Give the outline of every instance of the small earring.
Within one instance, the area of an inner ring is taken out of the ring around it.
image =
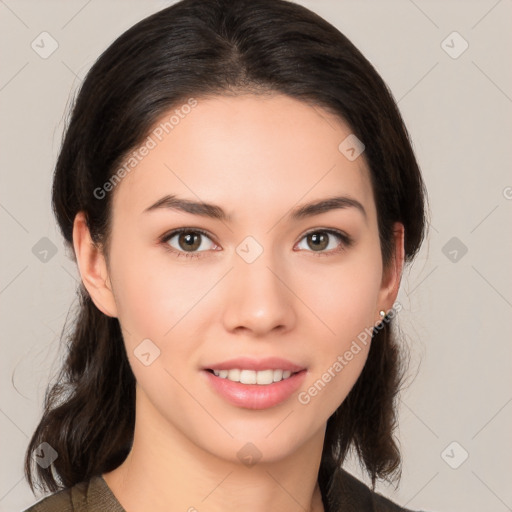
[[[386,315],[386,312],[383,310],[382,309],[379,313],[382,319],[384,319]]]

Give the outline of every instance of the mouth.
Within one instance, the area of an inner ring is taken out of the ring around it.
[[[259,410],[271,408],[287,401],[297,392],[303,383],[307,373],[306,369],[294,371],[277,368],[269,368],[261,370],[253,370],[244,368],[219,369],[215,368],[206,368],[201,372],[206,378],[207,383],[214,392],[224,400],[234,406],[246,409]]]
[[[232,405],[248,409],[264,409],[273,407],[286,401],[298,390],[303,383],[308,372],[306,367],[283,358],[277,357],[268,357],[259,359],[248,357],[238,357],[230,360],[212,363],[202,368],[202,373],[206,378],[207,383],[216,394]]]
[[[205,370],[222,379],[226,379],[233,382],[249,385],[253,384],[258,385],[268,385],[286,380],[300,372],[298,371],[293,372],[289,370],[279,369],[268,369],[256,371],[255,370],[236,368],[231,369],[207,369]]]

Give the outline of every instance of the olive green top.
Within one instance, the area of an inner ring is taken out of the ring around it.
[[[89,480],[77,484],[70,488],[63,489],[43,498],[24,512],[126,512],[120,504],[105,481],[101,476],[95,476]],[[328,497],[322,495],[325,512],[414,512],[408,509],[402,508],[383,496],[373,491],[363,483],[341,468],[334,475],[335,480],[332,495]]]

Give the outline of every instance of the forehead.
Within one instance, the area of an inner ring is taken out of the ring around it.
[[[130,154],[125,163],[131,159],[132,167],[124,165],[128,171],[114,189],[114,216],[133,217],[139,215],[151,204],[166,194],[174,194],[192,199],[221,205],[235,220],[253,216],[282,212],[295,204],[328,195],[347,195],[361,201],[369,214],[374,214],[373,196],[367,167],[362,156],[354,160],[348,159],[339,147],[351,134],[350,127],[339,118],[316,106],[312,106],[284,95],[262,96],[245,95],[228,97],[220,96],[196,100],[195,106],[177,105],[160,117],[143,143]]]

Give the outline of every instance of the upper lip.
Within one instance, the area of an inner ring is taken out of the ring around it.
[[[246,357],[238,357],[240,358],[231,359],[226,361],[215,363],[204,368],[204,369],[217,370],[244,369],[257,371],[270,369],[275,370],[277,369],[288,370],[292,372],[298,372],[305,369],[305,367],[284,359],[276,357],[269,357],[261,359],[257,359]]]

